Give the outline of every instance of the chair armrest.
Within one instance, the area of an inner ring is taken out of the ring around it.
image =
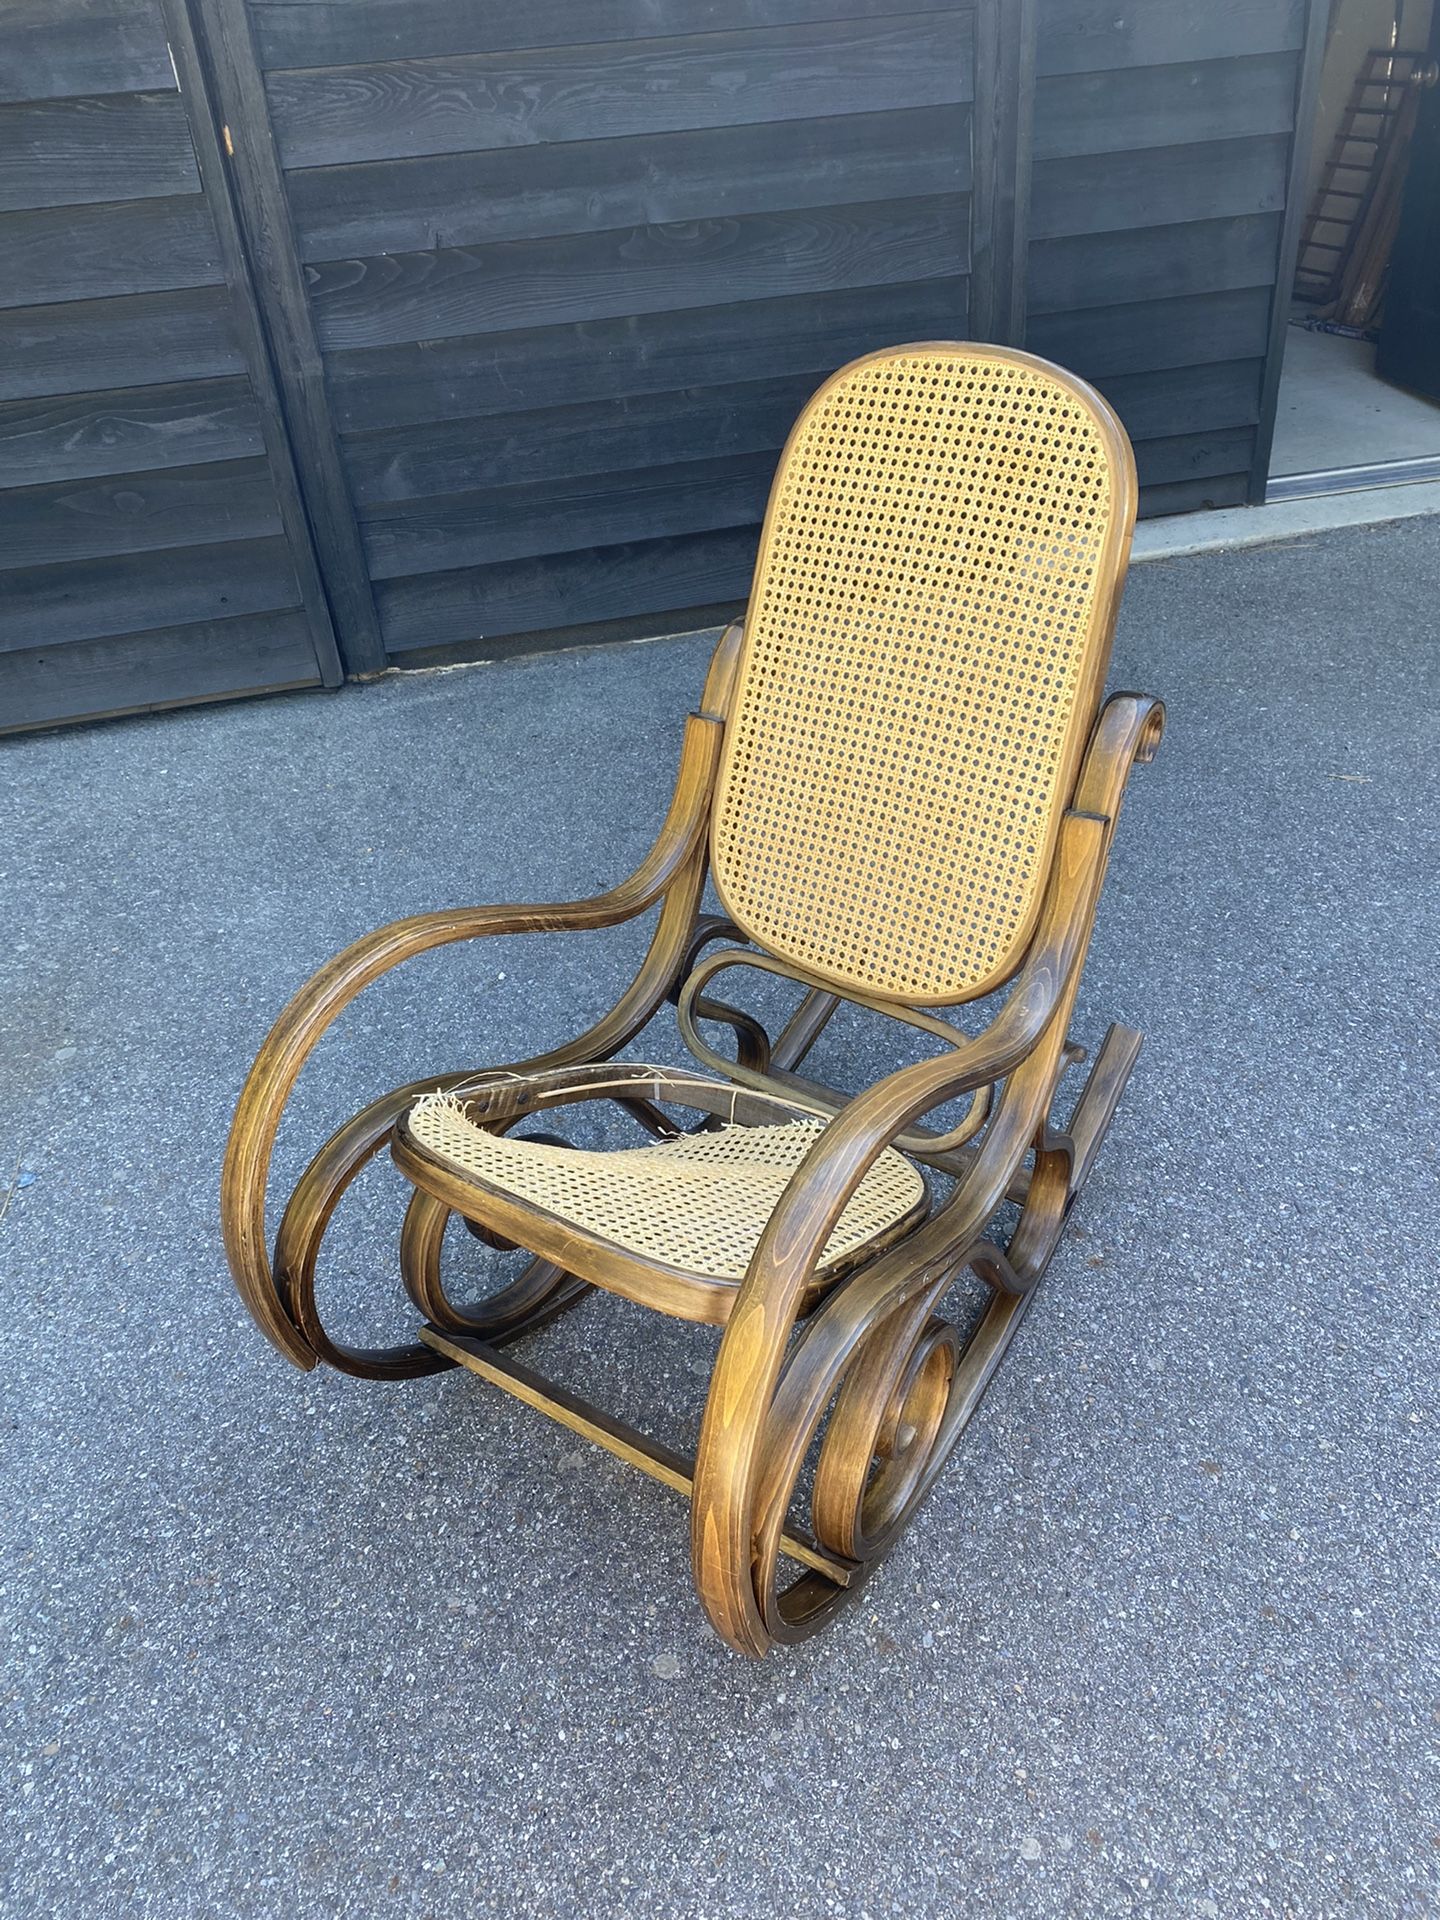
[[[1044,1034],[1083,962],[1116,821],[1131,766],[1152,760],[1164,728],[1164,705],[1150,696],[1122,693],[1110,697],[1097,719],[1076,784],[1074,806],[1065,814],[1040,924],[1023,968],[998,1016],[983,1033],[941,1055],[898,1070],[844,1105],[795,1173],[755,1254],[758,1268],[771,1238],[793,1258],[798,1235],[808,1239],[811,1228],[800,1223],[819,1193],[831,1199],[813,1226],[817,1257],[857,1186],[880,1151],[922,1114],[1006,1076],[1028,1056]]]
[[[776,1271],[799,1260],[802,1242],[820,1252],[865,1172],[896,1135],[933,1108],[1005,1077],[1029,1055],[1045,1032],[1083,955],[1106,850],[1108,821],[1072,811],[1063,823],[1047,901],[1035,943],[1007,1001],[988,1029],[942,1055],[904,1066],[845,1104],[794,1174],[756,1251],[752,1274],[768,1266],[764,1284],[773,1287]]]
[[[638,916],[656,902],[700,852],[723,728],[717,720],[692,714],[687,721],[674,796],[657,839],[639,868],[616,887],[591,899],[551,904],[517,904],[437,911],[398,920],[352,943],[317,972],[284,1008],[262,1045],[240,1094],[228,1142],[221,1179],[222,1231],[228,1262],[243,1300],[267,1337],[298,1367],[312,1368],[316,1357],[286,1311],[274,1278],[266,1246],[265,1194],[270,1162],[284,1107],[308,1057],[339,1013],[371,983],[409,958],[449,944],[493,935],[591,930],[611,926]],[[657,1006],[669,982],[666,978],[653,995]],[[531,1065],[548,1064],[548,1054]]]

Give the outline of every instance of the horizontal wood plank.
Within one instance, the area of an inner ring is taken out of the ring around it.
[[[184,104],[174,90],[46,101],[30,104],[0,106],[0,211],[161,197],[199,192],[199,180]]]
[[[1206,434],[1254,424],[1258,420],[1263,359],[1258,358],[1114,376],[1099,381],[1100,390],[1116,409],[1133,441],[1188,434]]]
[[[934,281],[866,287],[707,307],[331,354],[327,362],[327,384],[336,423],[343,432],[390,429],[508,414],[611,398],[715,386],[836,367],[879,344],[900,340],[967,336],[967,280],[943,277]]]
[[[1253,427],[1240,427],[1221,431],[1208,430],[1141,441],[1136,446],[1137,473],[1142,488],[1211,478],[1249,470],[1256,436]]]
[[[235,338],[226,289],[218,286],[194,290],[26,307],[0,312],[0,400],[81,392],[243,373],[244,361]]]
[[[27,102],[53,98],[174,88],[175,81],[158,0],[6,0],[0,16],[0,101]]]
[[[827,21],[838,16],[877,19],[916,11],[915,0],[587,0],[581,16],[573,0],[486,0],[483,6],[459,0],[252,0],[249,9],[263,67],[319,67],[574,45],[578,41],[590,45]]]
[[[1162,147],[1142,154],[1104,153],[1043,161],[1034,165],[1030,230],[1033,242],[1070,235],[1112,232],[1284,210],[1290,143],[1289,135],[1269,135],[1203,145]]]
[[[840,20],[790,27],[589,46],[273,73],[267,88],[280,157],[287,168],[635,135],[961,102],[972,94],[969,16],[943,11],[872,20]]]
[[[1141,150],[1289,132],[1293,126],[1298,65],[1296,53],[1283,53],[1044,77],[1036,84],[1034,156],[1037,162],[1085,154]]]
[[[1211,361],[1242,360],[1264,355],[1268,335],[1271,295],[1269,284],[1174,299],[1156,299],[1031,316],[1026,343],[1031,350],[1096,380],[1109,376],[1194,366]]]
[[[533,556],[748,525],[761,519],[777,461],[774,451],[708,460],[662,462],[622,473],[569,476],[564,479],[376,506],[362,512],[361,529],[374,579],[494,564]]]
[[[1039,75],[1147,67],[1299,50],[1304,40],[1306,0],[1161,0],[1139,0],[1138,4],[1122,5],[1115,0],[1044,0],[1039,16],[1037,67]]]
[[[327,349],[363,347],[702,306],[771,296],[953,277],[964,272],[968,257],[968,205],[964,196],[934,198],[705,221],[334,263],[307,270],[320,345]]]
[[[262,692],[319,685],[319,674],[304,614],[278,613],[84,642],[54,652],[41,648],[0,654],[0,732]]]
[[[1149,518],[1194,511],[1206,511],[1246,504],[1250,478],[1248,465],[1244,471],[1141,487],[1139,497],[1139,518]]]
[[[348,436],[342,445],[354,497],[365,506],[626,470],[704,457],[778,451],[798,412],[830,369],[823,364],[808,372],[769,380],[623,397],[581,405],[548,408],[486,420],[456,419]]]
[[[183,197],[0,214],[0,309],[219,284],[223,278],[213,225],[204,199],[197,194]]]
[[[1235,288],[1273,285],[1279,248],[1280,215],[1256,214],[1245,217],[1150,227],[1127,232],[1077,236],[1040,241],[1031,247],[1029,305],[1033,315],[1117,303],[1138,288],[1163,288],[1168,297],[1177,298]]]
[[[0,494],[0,568],[18,568],[72,562],[107,555],[260,538],[281,531],[273,481],[263,458],[9,490]]]
[[[173,384],[0,404],[0,489],[95,476],[242,458],[262,454],[264,447],[257,407],[248,380],[234,379]]]
[[[301,258],[313,262],[746,214],[958,192],[970,186],[969,107],[958,106],[661,134],[645,139],[610,139],[296,171],[287,182]]]
[[[378,583],[377,602],[387,646],[393,656],[439,648],[467,649],[510,636],[649,614],[657,618],[653,632],[665,632],[677,610],[739,600],[748,593],[760,531],[757,526],[634,544],[628,546]]]
[[[0,574],[0,651],[42,646],[54,647],[94,638],[140,632],[153,627],[232,618],[240,615],[299,608],[302,602],[286,541],[281,536],[256,540],[119,555],[81,562],[21,569]]]
[[[396,658],[503,651],[507,639],[565,628],[572,640],[584,636],[580,623],[628,619],[633,630],[660,632],[684,626],[684,611],[740,601],[748,591],[759,527],[705,533],[496,566],[381,581],[376,589],[387,646]],[[1213,447],[1207,455],[1164,440],[1141,457],[1153,474],[1187,472],[1188,478],[1151,482],[1142,489],[1141,514],[1161,514],[1206,505],[1229,505],[1244,499],[1251,436],[1240,435],[1224,443],[1244,464],[1233,473],[1197,473],[1196,468],[1223,456]]]

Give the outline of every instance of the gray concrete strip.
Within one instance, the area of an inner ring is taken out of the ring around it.
[[[299,982],[346,941],[396,915],[461,902],[589,892],[632,866],[652,835],[708,651],[705,637],[570,654],[26,737],[0,748],[0,1198],[3,1712],[0,1909],[7,1920],[774,1920],[1130,1920],[1419,1920],[1440,1905],[1434,1773],[1440,1192],[1435,1159],[1440,543],[1428,521],[1140,567],[1128,592],[1111,680],[1167,697],[1171,732],[1128,799],[1075,1029],[1092,1046],[1113,1017],[1143,1028],[1147,1045],[1062,1252],[948,1476],[855,1611],[824,1638],[753,1668],[711,1637],[690,1591],[684,1506],[467,1375],[385,1387],[291,1370],[258,1339],[229,1284],[218,1243],[215,1184],[232,1102],[264,1029]],[[560,1038],[621,988],[637,949],[638,930],[448,949],[369,990],[306,1072],[281,1144],[276,1196],[359,1102],[415,1074],[506,1060]],[[714,1336],[598,1297],[524,1348],[523,1358],[688,1448]],[[338,1211],[322,1292],[341,1333],[397,1338],[409,1317],[394,1274],[400,1179],[376,1161]],[[827,1036],[819,1065],[858,1086],[893,1062],[894,1036],[857,1014]],[[446,1255],[477,1291],[503,1260],[462,1238]]]
[[[1132,555],[1134,563],[1279,543],[1354,527],[1365,527],[1440,514],[1440,481],[1423,481],[1292,500],[1179,515],[1144,521],[1137,527]]]

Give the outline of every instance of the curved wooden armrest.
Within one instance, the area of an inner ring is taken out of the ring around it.
[[[936,1057],[900,1069],[844,1105],[794,1175],[771,1223],[777,1243],[794,1243],[809,1196],[833,1196],[834,1210],[823,1230],[816,1221],[817,1254],[867,1170],[881,1150],[927,1111],[1004,1078],[1026,1059],[1043,1036],[1083,962],[1114,829],[1130,768],[1152,760],[1164,729],[1164,706],[1149,696],[1122,693],[1111,696],[1098,717],[1076,786],[1075,805],[1064,817],[1044,908],[1031,950],[1003,1007],[987,1030]],[[763,1259],[769,1232],[756,1249],[755,1268]],[[781,1219],[788,1206],[795,1217],[790,1226]]]
[[[317,1358],[286,1311],[274,1279],[266,1246],[265,1193],[271,1157],[285,1105],[308,1056],[336,1017],[366,986],[410,957],[453,943],[491,935],[590,930],[615,925],[641,914],[661,897],[701,849],[723,727],[713,718],[691,715],[687,721],[674,797],[657,839],[641,865],[617,887],[590,899],[566,903],[505,905],[433,912],[399,920],[357,940],[319,970],[285,1007],[262,1045],[241,1092],[227,1146],[221,1181],[222,1231],[228,1262],[242,1298],[265,1334],[297,1367],[313,1368]],[[656,983],[653,997],[657,1006],[670,980]]]
[[[1108,821],[1086,814],[1070,813],[1062,826],[1048,900],[1034,946],[1008,999],[990,1027],[944,1054],[902,1067],[847,1103],[830,1123],[794,1175],[756,1252],[752,1273],[764,1272],[766,1288],[774,1285],[774,1255],[783,1246],[787,1265],[814,1228],[819,1252],[860,1181],[879,1153],[913,1122],[937,1106],[1003,1079],[1030,1054],[1047,1030],[1083,953],[1106,850]]]

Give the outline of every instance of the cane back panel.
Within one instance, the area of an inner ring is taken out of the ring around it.
[[[1119,422],[1096,393],[1048,363],[998,348],[930,342],[872,355],[838,372],[805,407],[782,456],[767,510],[716,800],[711,844],[717,885],[729,913],[759,945],[826,983],[902,1002],[939,1005],[984,993],[1015,970],[1033,930],[1056,831],[1101,689],[1134,516],[1134,462]]]

